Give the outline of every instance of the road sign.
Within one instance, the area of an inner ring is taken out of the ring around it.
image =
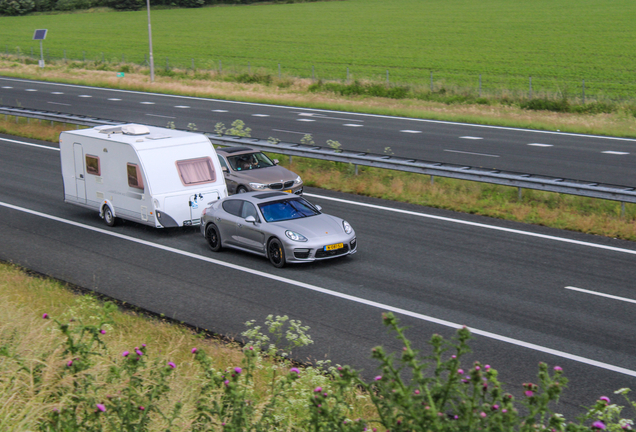
[[[36,29],[34,33],[33,40],[44,40],[46,37],[47,31],[49,30],[45,29]]]

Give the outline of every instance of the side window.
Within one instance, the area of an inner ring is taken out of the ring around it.
[[[99,157],[90,155],[86,155],[85,157],[86,161],[86,170],[87,174],[91,174],[93,175],[100,176],[101,174],[100,160]]]
[[[228,168],[228,166],[225,160],[222,156],[218,155],[218,158],[220,163],[222,167]]]
[[[241,209],[243,202],[242,200],[225,200],[223,203],[223,208],[226,212],[235,216],[240,216],[241,214]]]
[[[127,169],[128,185],[133,188],[144,189],[143,178],[139,166],[135,164],[129,163],[127,165]]]
[[[179,173],[180,178],[184,186],[193,185],[197,185],[216,181],[215,172],[212,161],[209,157],[205,157],[201,158],[191,159],[186,160],[176,161],[176,165]]]
[[[258,222],[259,219],[257,211],[255,207],[252,203],[245,201],[242,208],[241,213],[241,217],[245,219],[249,216],[253,216]]]

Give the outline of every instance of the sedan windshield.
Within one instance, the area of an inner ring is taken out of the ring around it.
[[[248,170],[274,166],[274,162],[273,162],[264,154],[260,152],[256,152],[254,153],[242,154],[234,156],[228,156],[227,158],[233,170],[238,171]]]
[[[318,215],[319,211],[312,205],[308,202],[301,198],[296,198],[292,199],[287,199],[279,201],[260,204],[259,205],[264,218],[268,222],[274,222],[301,218]]]

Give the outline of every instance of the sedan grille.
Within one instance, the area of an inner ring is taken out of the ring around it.
[[[323,258],[336,256],[346,254],[349,252],[349,245],[345,244],[343,248],[338,249],[329,251],[325,251],[324,249],[320,249],[316,250],[315,257],[316,258]]]
[[[290,188],[293,186],[294,182],[293,180],[289,181],[282,183],[283,182],[271,183],[267,186],[269,189],[276,190],[280,190],[286,188]]]

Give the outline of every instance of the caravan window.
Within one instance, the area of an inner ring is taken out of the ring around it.
[[[212,161],[209,157],[200,158],[177,161],[176,164],[180,178],[184,186],[201,184],[214,182],[216,179],[214,167]]]
[[[86,170],[87,174],[91,174],[93,175],[100,176],[101,174],[100,160],[99,157],[90,155],[86,155],[85,160],[86,158]]]
[[[143,178],[139,166],[135,164],[129,163],[127,164],[127,168],[128,186],[144,190]]]

